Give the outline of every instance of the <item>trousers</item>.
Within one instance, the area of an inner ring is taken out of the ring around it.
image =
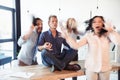
[[[110,71],[102,72],[94,72],[86,70],[86,74],[87,80],[110,80]]]
[[[71,49],[65,52],[63,51],[62,53],[58,54],[51,53],[51,52],[45,49],[43,51],[42,49],[41,55],[42,63],[46,66],[52,67],[50,66],[55,65],[58,69],[63,70],[74,58],[77,54],[76,52],[73,51],[75,50]]]

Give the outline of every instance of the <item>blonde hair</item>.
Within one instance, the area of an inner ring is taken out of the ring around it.
[[[71,33],[72,31],[76,34],[78,34],[77,27],[77,23],[75,19],[73,18],[68,18],[67,22],[66,23],[66,27],[68,32]]]

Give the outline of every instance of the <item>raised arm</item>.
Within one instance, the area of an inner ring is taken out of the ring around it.
[[[119,45],[120,45],[120,34],[115,31],[111,31],[113,32],[109,32],[108,35],[110,39],[114,44]]]
[[[68,36],[68,37],[65,38],[67,42],[72,48],[77,49],[82,46],[86,45],[87,43],[87,38],[85,37],[81,38],[79,42],[78,40],[78,42],[73,39],[72,38]]]
[[[21,46],[22,46],[22,44],[26,42],[29,38],[31,36],[32,32],[36,30],[37,29],[33,26],[31,26],[28,32],[25,34],[21,36],[20,37],[18,40],[18,45]]]
[[[119,45],[120,45],[120,35],[117,31],[116,32],[114,27],[111,23],[107,23],[106,22],[105,27],[108,32],[108,36],[109,38],[114,44]]]
[[[76,41],[71,37],[70,36],[68,32],[67,32],[65,28],[61,27],[62,33],[61,32],[61,37],[63,37],[70,46],[71,47],[75,49],[77,49],[82,46],[86,44],[87,44],[87,37],[85,35],[84,37],[79,40],[81,41],[76,42],[78,41]]]
[[[23,38],[22,36],[23,40],[25,40],[29,39],[29,38],[34,30],[35,31],[36,31],[36,27],[32,25],[27,33],[24,35],[23,34]]]

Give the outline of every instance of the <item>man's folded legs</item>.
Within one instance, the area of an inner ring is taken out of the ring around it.
[[[67,65],[64,69],[65,70],[73,71],[77,71],[81,69],[81,66],[78,64],[71,64]],[[53,64],[50,70],[52,72],[57,71],[61,71],[63,70],[58,68],[54,65]]]

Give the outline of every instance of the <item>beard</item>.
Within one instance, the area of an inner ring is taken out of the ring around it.
[[[37,33],[38,33],[42,32],[42,28],[38,28],[40,29],[37,29]]]

